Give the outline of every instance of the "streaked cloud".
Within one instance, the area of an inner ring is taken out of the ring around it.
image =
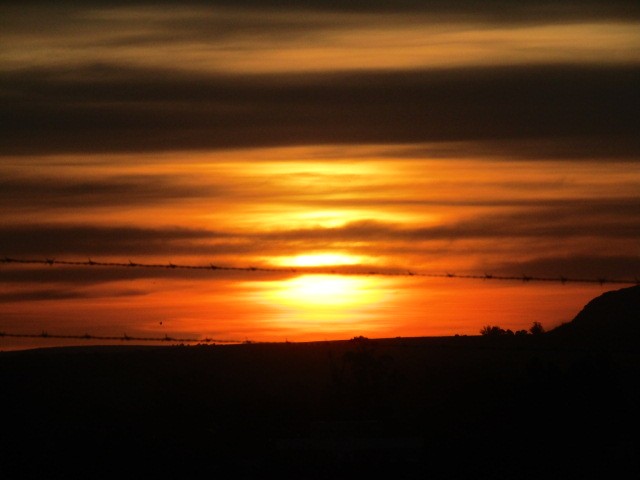
[[[362,253],[380,254],[385,248],[377,243],[403,242],[406,254],[421,247],[415,242],[458,241],[477,239],[490,239],[497,242],[507,239],[537,238],[557,240],[580,239],[592,242],[635,241],[640,235],[640,204],[637,198],[622,199],[586,200],[550,203],[546,206],[531,205],[512,207],[507,212],[497,213],[491,208],[485,213],[426,226],[381,222],[370,219],[333,227],[314,226],[298,229],[269,229],[264,231],[220,230],[177,228],[162,228],[36,224],[0,227],[1,237],[0,250],[9,256],[34,255],[38,256],[95,254],[111,256],[151,255],[208,256],[238,254],[254,257],[261,253],[296,253],[310,249],[334,248],[345,242],[359,243]],[[468,248],[464,247],[458,254],[464,255]]]
[[[637,274],[640,270],[640,255],[619,255],[601,256],[594,254],[590,255],[544,256],[523,262],[502,265],[497,268],[501,271],[513,272],[517,275],[527,271],[529,275],[546,275],[559,277],[564,276],[582,278],[601,278],[605,281],[617,278],[624,278],[630,280],[637,279]]]
[[[28,65],[54,66],[66,64],[75,67],[98,60],[105,63],[152,68],[164,67],[168,62],[188,71],[251,73],[369,69],[431,68],[560,62],[616,63],[637,62],[640,58],[640,41],[638,33],[639,9],[632,1],[614,2],[566,2],[561,5],[535,2],[483,2],[482,9],[472,2],[427,2],[391,6],[387,1],[346,8],[337,2],[209,3],[120,4],[107,2],[87,3],[80,7],[62,3],[29,9],[3,6],[3,50],[0,59],[6,68],[18,69]]]
[[[638,156],[639,102],[635,93],[640,80],[640,68],[633,66],[618,67],[566,66],[487,68],[438,71],[385,72],[283,76],[207,76],[187,75],[170,70],[122,69],[96,65],[88,69],[61,69],[6,72],[0,75],[4,107],[0,116],[4,125],[0,143],[5,154],[210,149],[257,146],[352,143],[402,143],[519,140],[565,143],[557,152],[570,157],[573,143],[580,152],[581,142],[596,143],[603,156]]]
[[[78,283],[71,288],[64,288],[31,289],[27,290],[0,293],[0,304],[5,303],[35,302],[42,301],[52,301],[108,297],[109,298],[127,296],[140,296],[146,293],[144,290],[123,290],[111,289],[101,292],[90,292],[81,290]]]

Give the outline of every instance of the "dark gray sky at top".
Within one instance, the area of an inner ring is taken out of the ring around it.
[[[567,0],[562,2],[546,0],[396,0],[262,0],[192,0],[184,1],[166,0],[154,1],[137,0],[133,1],[113,0],[68,1],[55,2],[56,6],[70,9],[112,6],[129,6],[181,7],[191,5],[213,7],[242,8],[256,10],[299,10],[331,12],[359,12],[388,14],[400,12],[452,15],[463,15],[494,22],[498,21],[515,22],[557,21],[595,19],[618,19],[627,20],[640,18],[640,6],[636,0]],[[39,0],[0,1],[0,5],[41,6],[51,6],[51,2]]]
[[[84,152],[128,152],[322,144],[404,144],[457,141],[483,142],[487,147],[517,156],[637,159],[640,155],[640,94],[640,66],[636,64],[507,65],[443,69],[366,70],[312,73],[271,73],[195,72],[179,64],[162,67],[126,64],[98,57],[78,63],[64,61],[3,69],[0,64],[0,155]],[[395,13],[459,17],[466,20],[494,23],[532,23],[640,20],[640,2],[619,0],[551,2],[513,1],[338,1],[219,0],[212,2],[55,2],[0,2],[10,12],[0,24],[5,31],[24,36],[27,50],[29,35],[71,34],[79,17],[64,14],[96,7],[153,6],[159,11],[191,5],[265,12],[294,10],[301,13],[300,22],[281,17],[260,23],[255,14],[233,24],[216,23],[214,29],[194,17],[164,20],[167,30],[110,40],[121,42],[171,42],[186,35],[211,39],[239,28],[280,35],[305,35],[305,29],[313,27],[314,12],[369,13],[384,24]]]
[[[440,71],[364,72],[354,73],[238,76],[186,74],[178,71],[95,65],[81,68],[39,68],[0,73],[0,94],[2,98],[0,148],[5,154],[165,150],[337,143],[413,143],[447,141],[481,141],[493,143],[510,140],[548,140],[536,155],[624,157],[637,158],[640,153],[640,94],[640,66],[601,67],[559,66],[472,68]]]

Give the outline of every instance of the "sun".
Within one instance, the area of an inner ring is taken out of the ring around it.
[[[281,266],[292,267],[313,267],[336,266],[343,266],[356,265],[362,263],[363,259],[362,257],[354,255],[341,253],[312,253],[294,256],[280,257],[276,259],[276,263]]]
[[[271,299],[279,304],[305,309],[333,309],[337,307],[349,308],[367,304],[377,300],[377,291],[370,278],[332,275],[304,275],[280,282],[269,294]]]
[[[377,276],[309,273],[289,278],[259,282],[259,289],[254,297],[257,302],[267,306],[268,316],[264,317],[263,322],[277,329],[284,329],[292,335],[317,335],[323,332],[328,335],[348,335],[354,332],[371,334],[380,328],[379,311],[389,301],[391,283]]]

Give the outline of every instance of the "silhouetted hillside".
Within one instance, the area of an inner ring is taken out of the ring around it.
[[[589,303],[574,321],[548,334],[377,339],[355,337],[349,341],[164,347],[76,347],[0,353],[0,395],[4,414],[0,439],[0,471],[2,479],[47,478],[234,478],[375,479],[475,479],[636,478],[640,472],[638,443],[640,391],[640,354],[631,348],[607,348],[589,344],[594,338],[637,345],[640,286],[607,293]],[[588,339],[581,343],[570,340],[577,337]]]
[[[46,478],[207,478],[212,477],[337,479],[372,478],[491,479],[606,478],[633,478],[640,469],[637,452],[638,412],[640,401],[640,358],[635,352],[567,347],[545,335],[496,338],[476,337],[368,339],[359,336],[350,341],[181,347],[90,347],[0,353],[0,384],[4,417],[0,439],[0,470],[3,479]]]
[[[609,291],[590,301],[576,317],[569,323],[564,324],[550,332],[550,335],[569,340],[584,341],[591,343],[609,344],[625,346],[636,346],[640,344],[640,286],[636,286],[613,291]]]

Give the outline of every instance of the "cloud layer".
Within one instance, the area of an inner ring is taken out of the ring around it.
[[[638,131],[640,127],[640,101],[635,93],[640,82],[640,67],[605,68],[556,66],[540,67],[481,68],[440,71],[384,72],[313,75],[278,75],[241,77],[188,75],[170,70],[121,69],[99,66],[86,69],[32,70],[0,73],[0,87],[4,104],[0,118],[4,126],[0,139],[0,146],[5,154],[204,149],[278,145],[364,143],[409,143],[459,141],[541,140],[556,144],[564,141],[564,151],[583,150],[582,142],[597,148],[602,155],[639,157]]]

